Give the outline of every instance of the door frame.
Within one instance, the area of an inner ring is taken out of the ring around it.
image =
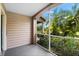
[[[0,14],[1,18],[0,23],[1,21],[0,26],[1,24],[0,28],[1,27],[0,31],[1,29],[1,35],[0,33],[1,37],[1,48],[0,46],[1,50],[1,54],[3,54],[3,24],[4,16],[5,18],[2,8],[1,11],[1,16]]]
[[[3,41],[2,37],[2,33],[3,21],[3,15],[1,13],[1,52],[3,51],[3,47],[2,46],[3,44],[2,41],[3,43],[2,39]]]
[[[1,45],[0,45],[0,53],[1,53],[1,55],[4,55],[4,52],[7,50],[7,40],[6,40],[6,20],[7,20],[6,15],[4,8],[1,7],[1,9],[0,9],[1,12],[0,12],[0,31],[1,33],[0,33],[0,36],[1,37],[0,40],[1,42],[0,42]],[[2,32],[1,31],[2,31]]]

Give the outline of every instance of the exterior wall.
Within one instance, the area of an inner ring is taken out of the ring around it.
[[[17,47],[23,45],[30,44],[31,42],[31,20],[32,22],[31,17],[20,15],[15,13],[9,12],[7,12],[7,44],[8,48],[12,48]]]
[[[0,34],[1,32],[1,15],[3,15],[3,20],[2,18],[3,24],[2,22],[3,26],[2,25],[3,29],[2,32],[3,30],[2,35],[2,39],[3,37],[2,41],[3,39],[2,46],[3,44],[2,48],[4,51],[8,49],[7,48],[6,41],[7,43],[6,36],[6,18],[7,20],[6,16],[6,12],[4,7],[0,2]],[[1,42],[1,33],[0,35],[0,44]],[[1,44],[0,46],[1,48]],[[1,53],[1,49],[0,51]]]

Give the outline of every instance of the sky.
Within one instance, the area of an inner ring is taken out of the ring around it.
[[[56,7],[51,9],[52,12],[56,10],[56,8],[58,12],[60,9],[67,10],[71,10],[73,5],[75,4],[73,3],[65,3],[63,4],[62,4]],[[48,17],[48,11],[44,13],[43,16],[44,17]],[[79,7],[79,4],[77,4],[78,5]]]

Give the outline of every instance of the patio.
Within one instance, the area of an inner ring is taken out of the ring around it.
[[[56,56],[54,53],[52,54],[38,46],[39,45],[25,45],[23,46],[22,46],[14,48],[9,49],[5,52],[5,56]]]
[[[61,55],[66,56],[77,55],[75,56],[79,55],[79,43],[78,45],[79,41],[79,25],[78,27],[79,23],[79,7],[78,9],[79,4],[60,4],[54,3],[56,4],[51,3],[47,4],[6,4],[8,3],[4,4],[5,8],[2,9],[1,16],[1,39],[0,43],[1,41],[0,53],[4,51],[5,51],[5,56],[57,56],[55,55],[61,56]],[[65,11],[63,6],[67,6],[68,7],[67,10],[66,9]],[[27,7],[29,6],[29,8],[25,8]],[[23,8],[20,8],[21,7]],[[38,44],[40,45],[37,45]],[[44,48],[46,49],[43,49]],[[52,53],[49,53],[50,52]]]

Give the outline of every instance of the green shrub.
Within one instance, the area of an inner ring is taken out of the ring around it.
[[[38,36],[40,39],[37,43],[48,49],[49,41],[48,40],[48,36],[42,35],[38,35]]]
[[[79,43],[77,42],[76,41],[76,40],[72,38],[73,39],[63,39],[57,38],[53,38],[51,41],[51,47],[55,49],[56,50],[54,51],[59,53],[59,51],[61,55],[69,55],[67,56],[74,55],[79,55]]]
[[[75,56],[79,55],[79,40],[72,38],[69,39],[65,38],[61,39],[63,38],[52,37],[51,40],[51,50],[55,51],[58,55],[69,56],[74,56],[77,55]],[[41,39],[38,41],[38,45],[39,44],[44,47],[48,49],[49,45],[49,43],[48,36],[46,35],[39,35],[37,36]]]

